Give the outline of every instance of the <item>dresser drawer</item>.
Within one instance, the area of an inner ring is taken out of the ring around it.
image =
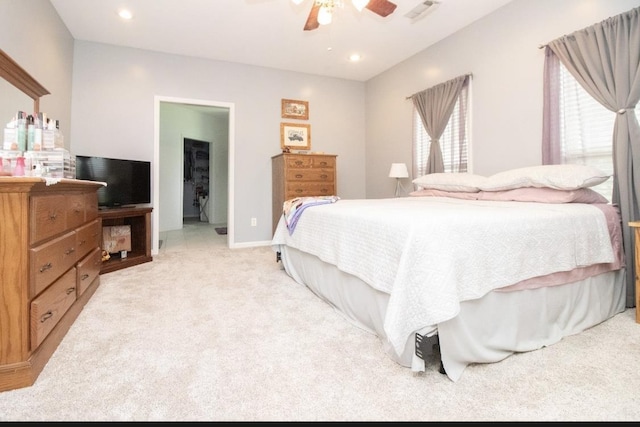
[[[326,196],[335,195],[335,185],[330,183],[308,182],[300,182],[296,183],[289,183],[286,185],[285,196],[285,200],[297,197],[322,196]]]
[[[31,249],[29,258],[30,268],[30,296],[33,297],[41,292],[77,262],[78,258],[75,248],[76,242],[76,233],[73,231],[63,235],[44,244]]]
[[[101,224],[101,219],[98,218],[93,221],[81,227],[76,230],[76,242],[77,256],[79,259],[83,257],[93,249],[97,247],[101,246],[102,229]]]
[[[86,199],[84,194],[77,194],[75,195],[67,196],[67,201],[66,224],[68,229],[76,228],[85,222],[86,210]]]
[[[312,181],[333,182],[335,174],[333,170],[313,169],[291,169],[286,172],[286,179],[288,182],[301,181]]]
[[[335,169],[335,157],[331,156],[314,156],[312,159],[312,163],[313,167],[318,168],[328,168]]]
[[[102,263],[102,252],[99,246],[92,251],[76,265],[77,278],[76,276],[77,297],[79,297],[92,283],[96,277],[98,277]]]
[[[40,195],[31,197],[30,210],[30,244],[32,245],[43,240],[63,232],[67,229],[66,220],[66,216],[68,208],[67,197],[63,195]]]
[[[76,269],[72,268],[40,295],[31,302],[30,324],[31,326],[31,349],[37,348],[56,325],[71,306],[76,301]]]
[[[299,156],[287,156],[285,162],[285,166],[288,168],[335,168],[335,156],[325,156],[315,155],[311,156],[307,155],[301,155]]]

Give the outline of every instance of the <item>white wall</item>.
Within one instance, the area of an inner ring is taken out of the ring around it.
[[[366,163],[366,198],[388,197],[394,193],[395,181],[387,177],[391,162],[412,163],[412,102],[405,97],[465,73],[473,73],[472,91],[471,166],[474,173],[488,175],[508,169],[541,164],[543,62],[544,50],[537,47],[550,41],[639,6],[639,0],[516,0],[400,64],[368,81],[366,85],[366,136],[367,140]],[[412,187],[407,179],[405,187]]]
[[[44,87],[49,91],[50,95],[43,96],[40,101],[40,111],[46,113],[48,117],[60,120],[60,128],[65,138],[67,149],[71,123],[71,95],[74,39],[48,0],[0,0],[0,48],[4,51]],[[23,94],[18,95],[18,91],[8,91],[8,86],[2,85],[0,95],[0,123],[4,126],[15,114],[18,109],[27,112],[33,112],[33,102]]]
[[[344,198],[363,198],[365,194],[364,176],[365,138],[364,83],[238,64],[179,56],[76,40],[74,53],[71,144],[73,151],[100,156],[153,160],[154,129],[154,97],[170,97],[216,101],[235,105],[234,153],[235,163],[230,169],[234,171],[234,217],[228,223],[233,223],[235,243],[271,241],[271,156],[280,153],[281,98],[309,100],[312,150],[337,154],[338,194]],[[162,206],[154,206],[154,215],[160,215],[160,223],[164,223]],[[250,220],[257,217],[257,227],[251,227]],[[161,185],[157,192],[169,191]]]

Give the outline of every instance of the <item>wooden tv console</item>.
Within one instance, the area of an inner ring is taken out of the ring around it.
[[[143,263],[152,261],[151,248],[151,217],[152,207],[132,207],[128,208],[117,208],[103,209],[99,210],[98,214],[101,218],[103,227],[108,226],[129,225],[131,229],[131,251],[128,252],[126,258],[122,258],[118,253],[114,254],[110,254],[110,259],[103,262],[100,270],[100,274],[104,274],[124,268]]]

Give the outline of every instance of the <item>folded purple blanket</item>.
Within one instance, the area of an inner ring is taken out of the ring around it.
[[[286,225],[290,235],[292,235],[294,231],[299,218],[301,214],[306,208],[317,205],[332,203],[334,203],[339,200],[339,196],[313,196],[309,197],[301,197],[288,200],[283,203],[283,212]]]

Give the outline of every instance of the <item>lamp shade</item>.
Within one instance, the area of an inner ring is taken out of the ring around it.
[[[389,177],[392,178],[405,178],[409,177],[408,171],[407,167],[405,163],[392,163],[389,173]]]

